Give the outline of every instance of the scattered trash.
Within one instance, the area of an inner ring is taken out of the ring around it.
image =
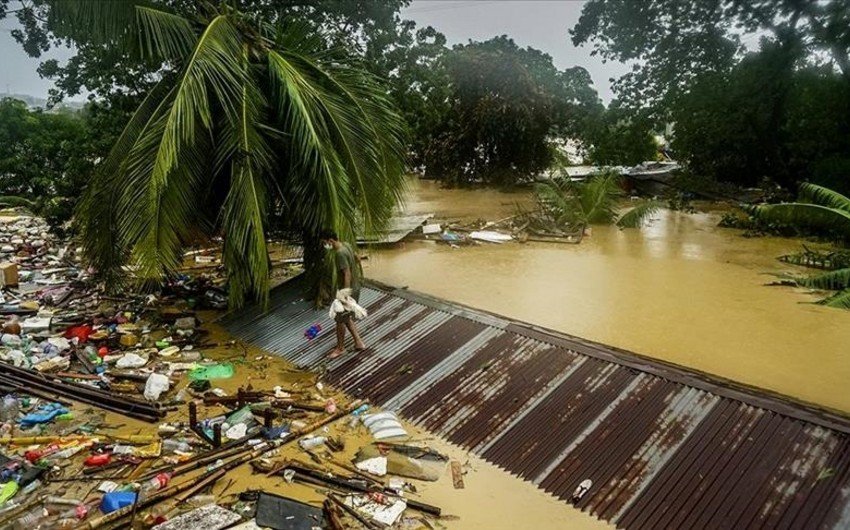
[[[322,329],[321,325],[317,323],[309,327],[304,333],[305,337],[309,340],[313,340],[321,333]]]
[[[379,477],[384,477],[387,473],[387,458],[383,456],[375,457],[356,462],[355,467],[358,469]]]
[[[571,497],[571,502],[575,503],[579,501],[588,491],[592,486],[592,481],[589,479],[585,479],[579,484],[573,493]]]
[[[392,526],[399,520],[404,511],[407,507],[407,503],[401,499],[389,499],[378,494],[370,494],[366,495],[352,495],[345,497],[344,503],[351,508],[367,516],[372,520],[384,526]]]
[[[214,504],[210,504],[193,510],[173,518],[166,522],[154,526],[152,530],[220,530],[228,527],[241,520],[241,516],[237,513]]]
[[[427,224],[422,226],[422,233],[426,235],[440,233],[442,230],[442,226],[436,222],[432,224]]]

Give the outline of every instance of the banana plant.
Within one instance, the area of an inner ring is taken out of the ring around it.
[[[802,183],[798,195],[799,202],[754,206],[746,208],[747,212],[759,219],[774,223],[825,230],[842,234],[845,239],[850,239],[850,198],[830,189],[809,183]],[[837,268],[837,269],[797,279],[797,284],[808,288],[837,291],[830,296],[819,301],[820,304],[832,307],[850,309],[850,268]]]
[[[155,282],[180,267],[185,246],[202,238],[221,237],[231,305],[237,307],[250,298],[267,302],[270,279],[266,236],[272,228],[312,241],[323,230],[332,230],[351,240],[357,225],[372,233],[384,228],[403,193],[404,127],[380,82],[337,50],[323,49],[324,42],[295,25],[263,23],[233,7],[238,3],[189,0],[192,16],[180,16],[163,0],[44,0],[51,21],[67,35],[78,35],[89,44],[116,47],[162,66],[159,82],[145,97],[88,186],[75,214],[87,262],[113,284],[129,270],[142,280]],[[321,253],[307,253],[318,258],[306,264],[308,268],[321,266]]]

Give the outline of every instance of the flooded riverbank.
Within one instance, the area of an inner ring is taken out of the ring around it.
[[[772,278],[765,274],[800,270],[776,261],[776,256],[800,250],[799,240],[771,237],[746,239],[738,231],[718,228],[719,212],[687,214],[662,210],[641,230],[598,227],[580,245],[534,244],[485,245],[456,249],[430,242],[412,242],[395,249],[374,251],[367,265],[367,275],[379,281],[402,286],[686,366],[850,413],[850,393],[844,389],[850,374],[847,347],[850,342],[850,313],[810,304],[816,297],[801,290],[763,286]],[[435,213],[439,219],[496,219],[513,214],[515,203],[528,200],[525,193],[509,194],[496,191],[440,190],[434,183],[414,181],[406,210],[411,213]]]

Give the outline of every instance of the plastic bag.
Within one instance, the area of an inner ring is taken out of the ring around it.
[[[134,353],[128,353],[116,362],[116,366],[119,368],[136,368],[144,366],[148,361],[147,359],[138,355]]]
[[[162,374],[153,373],[148,378],[145,385],[144,395],[146,399],[154,401],[159,399],[160,395],[164,392],[167,392],[170,387],[170,381],[168,377]]]
[[[193,381],[201,380],[222,379],[231,378],[234,374],[234,370],[232,364],[228,363],[223,363],[219,364],[216,364],[198,367],[190,371],[188,375],[189,379]]]

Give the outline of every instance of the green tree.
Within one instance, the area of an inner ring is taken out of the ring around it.
[[[0,101],[0,195],[26,199],[34,212],[45,217],[57,230],[70,219],[73,208],[92,171],[97,157],[105,153],[93,141],[99,130],[90,128],[86,112],[29,110],[23,101],[6,98]]]
[[[175,64],[145,97],[89,185],[77,211],[85,255],[96,269],[114,280],[122,265],[133,264],[140,279],[156,280],[180,266],[184,245],[196,239],[223,236],[223,263],[228,275],[231,305],[238,306],[249,296],[265,301],[269,284],[266,232],[273,226],[301,236],[312,250],[322,229],[332,229],[351,240],[358,225],[371,232],[383,227],[400,197],[403,183],[403,127],[386,96],[386,90],[369,74],[343,57],[323,51],[325,45],[298,26],[262,24],[226,4],[217,7],[198,1],[191,19],[149,2],[56,2],[49,4],[55,26],[85,33],[87,39],[125,48],[148,59]],[[310,253],[308,268],[321,267],[320,259]]]
[[[533,48],[520,48],[509,37],[501,36],[488,41],[455,46],[441,61],[449,84],[449,109],[438,127],[439,133],[431,140],[426,156],[426,172],[453,185],[481,182],[504,186],[529,178],[546,168],[551,163],[550,135],[577,130],[585,113],[578,109],[599,104],[586,71],[578,68],[560,72],[553,64],[551,57]]]
[[[588,146],[588,156],[590,163],[598,165],[617,165],[632,166],[648,160],[654,160],[658,151],[658,147],[652,133],[651,122],[644,113],[628,111],[620,106],[619,102],[615,100],[605,109],[601,109],[587,116],[579,135]]]
[[[421,164],[425,145],[447,109],[446,85],[434,65],[445,50],[445,37],[431,27],[417,28],[412,21],[400,19],[400,9],[410,4],[408,0],[225,0],[228,4],[255,21],[276,24],[284,20],[289,24],[297,22],[326,49],[342,50],[363,60],[362,65],[372,73],[386,80],[390,94],[412,131],[409,148],[415,163]],[[74,28],[59,24],[56,18],[51,16],[51,2],[44,0],[15,0],[15,7],[7,14],[18,18],[24,29],[14,31],[14,36],[31,56],[39,57],[53,46],[74,42],[74,54],[64,65],[52,60],[42,61],[38,73],[54,82],[52,102],[86,91],[93,93],[104,106],[127,118],[125,108],[137,106],[143,97],[154,85],[163,71],[169,71],[172,65],[148,56],[141,56],[124,47],[111,46]],[[158,0],[156,4],[167,8],[177,15],[191,18],[195,14],[196,4],[193,0]],[[0,0],[0,20],[4,15],[3,6],[11,6],[11,0]],[[128,1],[124,0],[100,0],[105,3]]]
[[[688,90],[695,78],[703,74],[728,72],[744,50],[742,34],[760,32],[764,37],[777,42],[800,42],[812,56],[827,56],[846,78],[850,79],[850,30],[850,11],[847,0],[827,0],[818,2],[806,0],[649,0],[637,2],[630,0],[592,0],[584,4],[579,22],[570,31],[574,45],[592,44],[594,53],[606,59],[633,64],[633,70],[616,81],[615,90],[626,105],[633,108],[650,108],[664,119],[667,107]]]
[[[800,186],[799,202],[758,206],[746,209],[754,216],[763,221],[807,228],[812,228],[837,233],[846,241],[850,240],[850,198],[824,187],[806,183]],[[821,304],[831,307],[850,309],[850,268],[841,268],[799,279],[798,283],[806,287],[836,291],[836,293],[820,301]]]

